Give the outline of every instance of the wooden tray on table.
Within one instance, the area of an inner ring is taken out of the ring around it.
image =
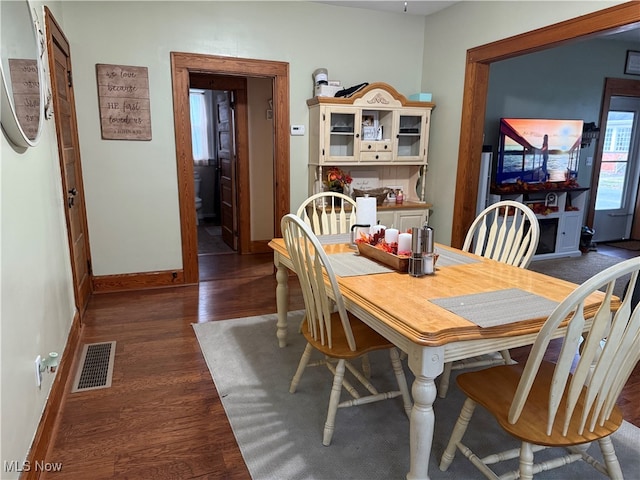
[[[366,257],[381,263],[397,271],[406,273],[408,271],[409,261],[409,256],[400,256],[389,253],[364,242],[358,242],[357,247],[360,254]]]

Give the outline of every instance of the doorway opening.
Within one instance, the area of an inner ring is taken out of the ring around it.
[[[638,176],[640,172],[640,81],[634,80],[606,78],[600,122],[600,129],[591,182],[592,192],[587,223],[595,229],[594,242],[614,241],[632,239],[640,239],[640,209],[638,209]]]
[[[460,136],[452,230],[451,235],[451,246],[461,248],[468,229],[475,217],[475,208],[479,186],[473,182],[469,183],[468,178],[480,178],[480,162],[483,140],[483,123],[476,121],[479,117],[484,119],[490,67],[491,63],[524,54],[542,50],[566,43],[575,39],[584,38],[606,32],[614,33],[640,27],[640,13],[635,2],[628,2],[525,33],[468,50],[465,74],[461,130],[466,133]]]
[[[195,189],[189,100],[190,74],[231,77],[242,79],[255,78],[270,79],[272,86],[273,157],[271,178],[272,196],[268,201],[272,208],[272,236],[280,236],[279,219],[290,211],[289,124],[289,68],[288,63],[269,61],[172,52],[171,57],[178,180],[184,282],[188,284],[199,283],[199,275],[197,231],[197,220],[195,204]],[[258,199],[253,198],[248,153],[240,151],[245,141],[238,137],[248,130],[239,127],[235,129],[237,137],[236,193],[237,223],[234,227],[237,233],[238,253],[243,254],[269,252],[268,242],[272,239],[253,236],[257,217],[252,212]],[[266,181],[263,177],[255,179],[254,184]],[[243,115],[236,111],[238,122]],[[243,104],[238,101],[238,108]]]

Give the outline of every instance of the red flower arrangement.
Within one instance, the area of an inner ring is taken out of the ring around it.
[[[352,177],[341,169],[337,167],[330,167],[327,171],[327,180],[324,182],[328,189],[344,188],[344,187],[352,182]]]

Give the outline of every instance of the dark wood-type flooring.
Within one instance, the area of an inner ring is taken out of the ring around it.
[[[112,388],[65,394],[59,424],[46,461],[62,463],[62,472],[42,474],[44,479],[211,479],[246,479],[250,478],[192,328],[191,323],[242,317],[275,312],[275,278],[271,254],[249,255],[213,255],[207,261],[207,281],[197,286],[94,295],[86,312],[80,344],[115,340],[117,344]],[[640,427],[640,375],[637,370],[625,389],[620,402],[627,420]],[[290,309],[303,309],[302,297],[294,276],[290,282]],[[518,349],[512,353],[518,361],[526,357],[527,349]],[[614,248],[620,256],[629,255],[629,251]],[[606,253],[605,248],[598,247],[599,253]]]

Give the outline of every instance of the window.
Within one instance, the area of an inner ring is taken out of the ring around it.
[[[634,120],[634,112],[612,111],[608,114],[602,160],[595,206],[596,210],[618,209],[624,207],[624,187],[627,180],[628,156],[631,140],[631,133]]]
[[[208,165],[211,158],[213,158],[211,151],[210,133],[212,128],[209,114],[210,96],[207,91],[198,89],[190,89],[190,114],[192,137],[192,148],[194,165]]]

